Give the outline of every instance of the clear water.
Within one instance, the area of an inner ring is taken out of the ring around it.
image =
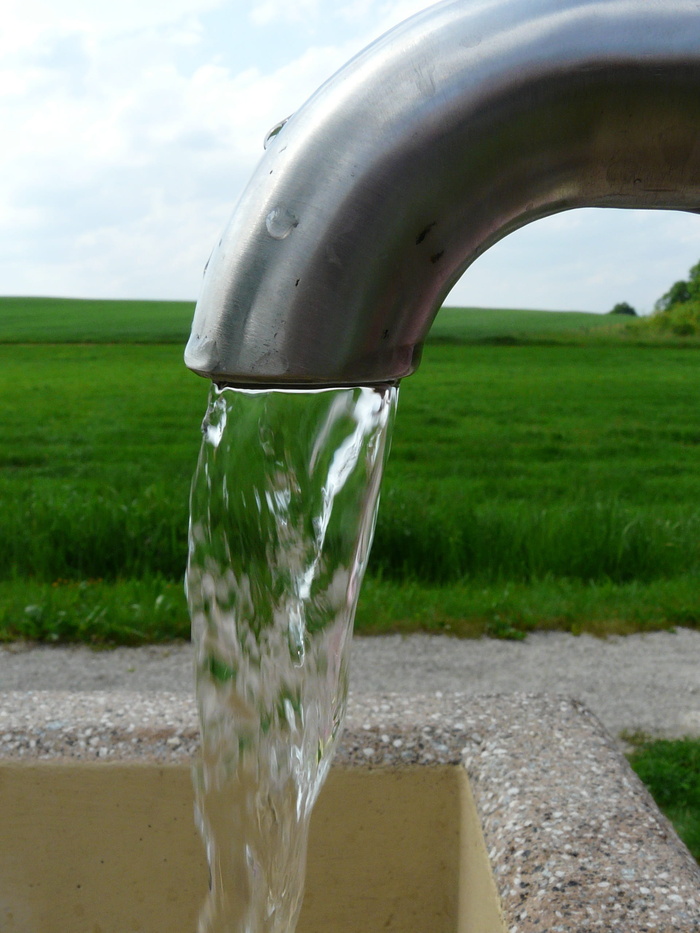
[[[346,702],[352,621],[373,532],[380,482],[398,390],[385,387],[314,391],[256,391],[213,388],[203,428],[204,438],[192,492],[187,586],[195,645],[196,685],[203,751],[195,773],[196,811],[210,866],[210,893],[200,916],[199,933],[292,933],[302,901],[309,816],[326,774],[342,727]]]

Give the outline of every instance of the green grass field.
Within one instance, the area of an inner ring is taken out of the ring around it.
[[[430,331],[430,343],[467,344],[510,344],[540,342],[554,342],[575,343],[579,341],[589,342],[598,331],[611,329],[610,317],[582,312],[549,312],[536,310],[471,308],[467,309],[449,307],[441,309]]]
[[[647,739],[639,742],[630,757],[632,767],[647,786],[659,807],[673,824],[677,832],[697,861],[700,861],[700,740],[695,739],[651,741]]]
[[[357,615],[357,630],[368,632],[427,630],[518,637],[533,629],[554,628],[605,634],[700,623],[700,495],[698,399],[700,373],[698,343],[639,345],[603,316],[566,313],[443,309],[435,323],[420,371],[404,382],[370,567]],[[184,369],[182,351],[192,305],[154,302],[76,302],[41,299],[0,299],[0,499],[0,636],[132,643],[187,636],[187,617],[181,586],[185,563],[188,489],[197,456],[208,385]]]
[[[113,301],[23,297],[2,297],[0,301],[0,343],[156,343],[176,343],[183,346],[189,334],[195,303],[186,302],[117,300]]]

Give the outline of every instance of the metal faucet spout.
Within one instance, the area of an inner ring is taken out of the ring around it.
[[[444,0],[398,26],[350,61],[269,139],[268,147],[209,262],[186,353],[187,366],[217,382],[245,386],[338,386],[396,381],[415,370],[430,323],[453,284],[480,254],[508,233],[540,217],[578,207],[700,209],[700,10],[695,0]]]

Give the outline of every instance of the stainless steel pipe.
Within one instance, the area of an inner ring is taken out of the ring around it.
[[[694,0],[444,0],[389,32],[339,70],[273,137],[209,262],[186,353],[187,366],[219,383],[239,385],[304,386],[371,384],[397,380],[417,368],[423,341],[444,298],[468,266],[493,243],[536,218],[577,207],[655,208],[697,211],[700,207],[700,4]]]

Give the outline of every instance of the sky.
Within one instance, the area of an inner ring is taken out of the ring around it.
[[[294,111],[351,56],[400,21],[431,4],[426,0],[118,0],[4,0],[0,52],[0,294],[106,298],[196,299],[205,262],[259,158],[267,129]],[[643,313],[700,258],[700,217],[681,213],[587,210],[563,213],[527,226],[494,246],[467,271],[450,295],[447,304],[605,312],[625,300]]]

